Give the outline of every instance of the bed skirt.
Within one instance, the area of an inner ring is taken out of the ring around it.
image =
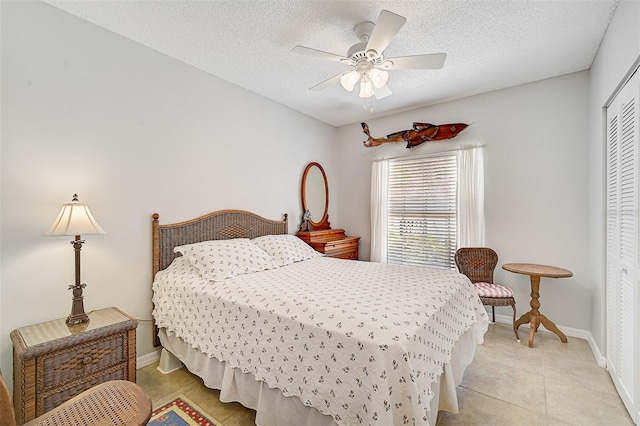
[[[231,367],[226,362],[217,360],[198,350],[193,348],[178,337],[162,328],[159,334],[162,346],[180,360],[190,372],[202,378],[207,387],[220,390],[220,401],[225,402],[237,402],[256,411],[256,426],[333,426],[338,425],[332,417],[321,413],[314,408],[305,406],[298,397],[285,397],[278,388],[270,388],[266,383],[259,381],[250,373],[243,373],[240,369]],[[475,338],[476,332],[474,328],[480,326],[476,324],[462,335],[454,347],[450,363],[444,365],[444,370],[438,381],[432,385],[434,395],[430,405],[429,423],[435,426],[439,409],[458,414],[458,405],[456,387],[462,380],[464,371],[473,359],[477,342]]]

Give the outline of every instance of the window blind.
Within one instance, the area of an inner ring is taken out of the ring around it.
[[[414,159],[405,159],[391,160],[389,164],[388,209],[388,263],[417,265],[449,269],[455,269],[454,256],[457,244],[456,230],[457,174],[456,155],[452,155]]]

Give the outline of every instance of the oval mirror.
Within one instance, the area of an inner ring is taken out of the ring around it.
[[[309,211],[311,215],[309,226],[310,230],[323,229],[330,229],[330,225],[328,221],[328,200],[329,196],[327,179],[324,170],[320,164],[313,162],[308,165],[305,169],[302,180],[302,188],[301,186],[303,212]],[[304,226],[304,218],[303,220],[303,228]]]

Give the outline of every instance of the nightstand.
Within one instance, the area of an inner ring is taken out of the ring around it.
[[[68,327],[65,322],[65,318],[24,327],[12,331],[10,335],[13,345],[14,383],[13,396],[16,419],[19,424],[29,421],[49,411],[82,392],[98,384],[111,380],[123,380],[136,381],[136,333],[137,321],[117,308],[108,308],[89,312],[90,323],[83,323]]]
[[[358,250],[360,237],[348,237],[343,229],[330,229],[326,230],[304,231],[299,231],[296,235],[316,250],[330,257],[352,260],[358,260]]]

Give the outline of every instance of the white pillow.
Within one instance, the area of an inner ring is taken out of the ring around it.
[[[174,247],[174,252],[178,252],[189,259],[190,263],[197,269],[204,278],[217,281],[243,274],[261,271],[277,267],[271,257],[248,239],[214,240]]]
[[[284,266],[296,262],[322,256],[324,255],[318,252],[311,247],[299,238],[293,235],[283,234],[285,235],[269,235],[255,238],[251,241],[271,256],[275,262],[277,266]]]

